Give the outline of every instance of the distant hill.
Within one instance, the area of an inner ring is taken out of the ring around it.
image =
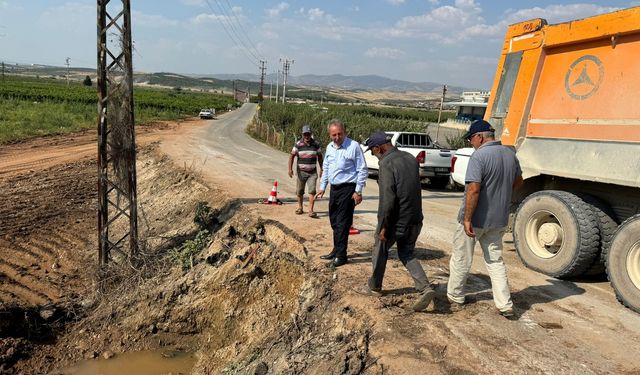
[[[442,84],[429,82],[411,82],[391,79],[375,75],[352,76],[336,75],[312,75],[290,76],[287,83],[287,98],[294,99],[337,102],[372,103],[387,105],[414,106],[431,108],[438,105],[442,90]],[[230,94],[234,86],[239,90],[248,91],[255,96],[259,91],[259,74],[181,74],[166,72],[149,73],[143,72],[134,72],[134,84],[168,88],[215,92]],[[76,67],[71,68],[33,64],[6,65],[5,70],[6,74],[19,74],[64,79],[81,80],[88,76],[95,81],[97,73],[95,69]],[[270,91],[275,94],[276,75],[272,74],[266,77],[264,84],[264,95],[268,98]],[[447,99],[454,100],[464,91],[470,91],[466,88],[448,86]],[[280,86],[282,90],[282,77],[280,77]]]
[[[348,90],[377,90],[401,92],[417,92],[434,93],[441,92],[442,88],[442,83],[424,82],[412,82],[392,79],[376,75],[348,76],[337,74],[332,75],[312,75],[288,76],[288,84],[300,86],[325,87],[330,88]],[[258,74],[246,74],[214,74],[206,76],[224,80],[232,80],[236,79],[248,81],[258,82],[260,78]],[[454,86],[447,86],[448,92],[455,94],[459,94],[463,91],[467,91],[470,89]],[[274,74],[270,74],[265,80],[267,82],[276,82],[276,78]]]

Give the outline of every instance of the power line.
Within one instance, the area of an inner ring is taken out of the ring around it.
[[[221,21],[223,28],[230,39],[237,45],[243,44],[244,49],[240,48],[247,58],[254,66],[259,67],[257,61],[261,60],[255,56],[252,57],[248,55],[249,50],[246,46],[242,41],[238,42],[229,30],[223,19],[227,19],[227,16],[222,16]],[[215,11],[212,6],[209,0],[205,0],[211,11],[215,13]],[[220,5],[216,1],[216,4]]]
[[[240,30],[254,50],[259,56],[263,56],[262,55],[259,50],[248,35],[245,30],[235,13],[228,0],[225,0],[231,14],[240,28]]]
[[[261,60],[262,59],[257,55],[261,55],[258,53],[256,54],[245,42],[236,28],[233,23],[231,18],[220,1],[216,0],[215,1],[226,20],[227,24],[234,33],[236,37],[252,56],[257,60]],[[233,13],[233,11],[230,12]]]

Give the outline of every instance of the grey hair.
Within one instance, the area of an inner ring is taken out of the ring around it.
[[[346,129],[346,128],[342,121],[336,118],[330,120],[328,126],[327,125],[327,130],[329,130],[331,126],[337,126],[341,128],[344,132]]]
[[[494,139],[495,137],[495,132],[493,131],[484,131],[479,133],[484,137],[482,138],[489,138]]]

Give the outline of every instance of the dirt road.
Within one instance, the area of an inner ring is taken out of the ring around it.
[[[332,348],[347,350],[351,339],[358,350],[349,355],[351,359],[364,352],[365,374],[506,374],[640,374],[640,357],[636,342],[640,332],[640,317],[618,304],[608,283],[604,279],[561,281],[525,269],[511,250],[505,254],[518,320],[510,321],[498,316],[492,301],[489,281],[481,258],[477,255],[469,282],[469,303],[463,311],[452,314],[440,300],[425,313],[406,313],[415,296],[410,278],[394,254],[388,263],[384,297],[370,299],[352,290],[365,282],[370,272],[370,251],[377,207],[377,183],[370,179],[364,192],[365,200],[356,210],[355,224],[363,233],[350,239],[350,264],[335,270],[325,267],[317,256],[330,251],[331,233],[327,215],[327,198],[317,203],[318,219],[294,215],[294,181],[287,176],[287,155],[249,138],[244,131],[254,113],[255,105],[248,105],[212,120],[165,126],[162,132],[138,129],[139,143],[160,142],[160,150],[142,151],[138,160],[139,199],[145,236],[169,249],[194,226],[190,207],[203,198],[222,205],[229,195],[243,201],[234,225],[251,234],[241,238],[254,238],[262,225],[241,216],[247,213],[271,219],[270,229],[283,225],[278,243],[291,242],[290,253],[301,240],[309,256],[304,265],[274,250],[262,253],[260,268],[238,268],[233,261],[218,269],[202,261],[190,272],[170,271],[133,293],[115,297],[116,304],[86,310],[94,315],[87,318],[78,317],[51,347],[39,346],[31,360],[18,365],[17,373],[49,373],[52,359],[61,364],[93,357],[104,349],[124,352],[177,343],[202,349],[213,356],[199,364],[200,374],[223,365],[254,349],[251,345],[263,345],[259,338],[275,335],[273,346],[289,360],[270,364],[271,368],[296,369],[318,373],[348,373],[331,367],[343,359]],[[70,137],[51,137],[3,147],[0,154],[0,302],[36,306],[39,310],[23,310],[20,315],[34,314],[57,322],[60,315],[41,307],[45,303],[84,303],[91,288],[96,246],[95,135],[83,134]],[[442,286],[446,283],[452,232],[461,192],[423,189],[424,227],[416,254],[433,282]],[[0,343],[0,373],[3,360],[15,361],[28,343],[23,339],[1,338]],[[264,206],[255,202],[267,197],[277,179],[282,206]],[[232,245],[230,229],[212,245],[205,257]],[[12,323],[0,320],[0,332],[10,332]],[[293,341],[278,342],[279,336],[298,335]],[[245,252],[242,246],[235,248],[232,258]],[[210,338],[220,336],[220,328],[226,336],[221,342]],[[277,355],[265,350],[263,359]],[[192,177],[200,174],[205,184]]]
[[[350,246],[351,264],[336,270],[338,292],[342,293],[343,304],[361,309],[372,317],[375,332],[370,347],[371,353],[393,373],[447,373],[468,371],[482,373],[564,373],[569,374],[640,373],[640,351],[635,343],[640,333],[640,316],[624,308],[617,302],[609,285],[605,279],[563,281],[553,279],[526,269],[519,261],[510,242],[506,243],[505,255],[515,306],[520,319],[512,322],[498,316],[491,300],[490,284],[481,258],[477,254],[469,281],[469,304],[461,313],[451,314],[443,303],[437,303],[433,311],[407,316],[403,310],[415,296],[406,293],[412,282],[397,259],[392,260],[385,281],[385,289],[392,291],[380,299],[363,297],[352,291],[353,287],[364,283],[369,273],[369,255],[377,205],[377,184],[370,179],[364,192],[364,202],[356,208],[355,224],[363,233],[353,237]],[[294,215],[294,181],[288,178],[286,166],[288,155],[268,147],[248,137],[243,130],[255,112],[255,105],[248,104],[239,110],[207,122],[205,126],[195,126],[180,137],[165,141],[161,148],[178,163],[202,174],[209,183],[221,187],[263,216],[282,222],[307,240],[306,245],[315,261],[320,262],[317,256],[329,252],[331,236],[327,215],[326,198],[318,203],[319,220]],[[423,190],[424,227],[417,253],[432,280],[442,287],[446,282],[451,239],[462,193],[440,190]],[[287,203],[281,206],[265,206],[254,204],[258,199],[267,197],[274,180],[279,181],[279,197]]]

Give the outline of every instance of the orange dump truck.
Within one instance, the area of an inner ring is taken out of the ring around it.
[[[493,85],[485,119],[493,124],[503,144],[514,147],[521,163],[525,185],[518,193],[513,228],[514,240],[519,256],[528,268],[559,278],[606,272],[619,300],[630,308],[640,313],[640,166],[640,6],[615,12],[550,26],[541,18],[512,25],[508,28]]]

